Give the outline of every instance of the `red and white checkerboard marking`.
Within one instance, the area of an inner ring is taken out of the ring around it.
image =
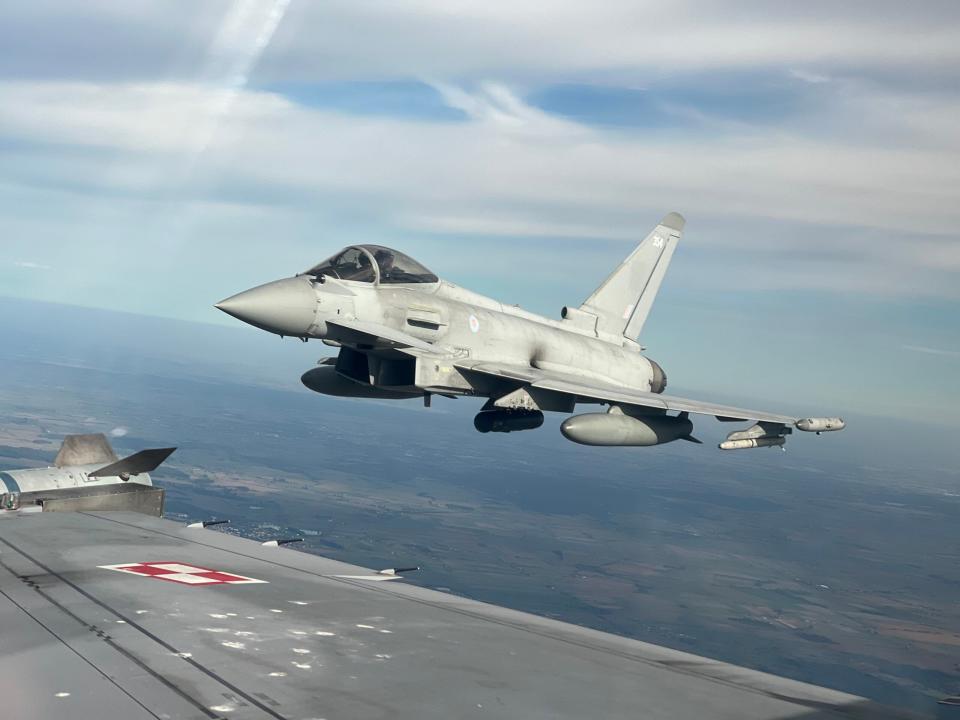
[[[266,584],[266,581],[215,570],[174,562],[147,562],[97,566],[100,568],[189,585],[244,584]]]

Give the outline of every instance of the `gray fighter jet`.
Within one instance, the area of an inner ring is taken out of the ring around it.
[[[303,384],[317,392],[339,396],[392,399],[422,397],[427,405],[432,394],[489,398],[474,421],[479,432],[509,432],[542,426],[544,411],[572,413],[579,403],[608,405],[607,411],[573,415],[561,424],[563,436],[580,444],[610,446],[650,446],[681,439],[696,442],[689,413],[712,415],[722,421],[755,421],[749,428],[730,432],[720,449],[783,446],[792,429],[818,433],[843,429],[841,418],[805,418],[743,409],[662,394],[668,382],[664,371],[637,342],[684,228],[682,215],[668,214],[622,263],[579,307],[565,306],[558,321],[489,298],[444,281],[404,253],[377,245],[352,245],[305,272],[244,291],[220,302],[215,307],[249,324],[278,335],[320,340],[339,349],[338,357],[325,359],[302,376]]]

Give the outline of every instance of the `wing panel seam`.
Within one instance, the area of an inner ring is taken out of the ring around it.
[[[5,538],[0,537],[0,541],[49,574],[75,590],[92,602],[116,616],[151,640],[173,653],[180,654],[177,649],[133,620],[94,596],[84,589],[61,575],[13,544]],[[235,693],[277,720],[289,720],[243,690],[192,658],[181,658],[186,662],[209,677]],[[169,681],[148,668],[127,651],[114,644],[124,655],[132,659],[157,678],[202,709],[208,717],[215,718],[220,716],[210,714],[210,710],[183,692]],[[94,517],[100,517],[86,513],[77,513]]]
[[[158,720],[162,719],[127,690],[107,674],[93,662],[68,643],[62,637],[6,592],[0,588],[0,594],[4,597],[14,606],[30,618],[45,631],[58,640],[61,644],[87,664],[105,679],[149,714]],[[45,600],[85,627],[89,626],[48,595],[38,588],[34,588]],[[15,577],[19,577],[12,569],[0,560],[0,565]],[[207,708],[201,705],[199,706],[210,718],[217,718]],[[109,640],[104,641],[125,655],[122,649],[118,648]],[[139,665],[149,671],[149,667]]]
[[[395,598],[469,617],[567,644],[607,654],[650,667],[683,674],[721,685],[784,702],[788,701],[802,707],[813,707],[824,710],[823,701],[792,697],[783,693],[779,693],[700,673],[662,661],[637,656],[624,651],[607,648],[593,643],[561,636],[468,610],[392,592],[387,587],[373,586],[357,581],[325,574],[190,539],[178,535],[91,513],[80,514],[168,537],[297,572]],[[842,706],[828,706],[839,718],[844,715]],[[708,658],[697,658],[708,662],[727,666],[726,663]],[[622,638],[642,643],[643,641],[627,638]],[[316,558],[327,559],[316,554]],[[750,672],[761,672],[744,668]],[[728,665],[735,668],[740,666]]]

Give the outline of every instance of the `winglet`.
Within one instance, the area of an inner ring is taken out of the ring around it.
[[[159,448],[142,450],[90,473],[87,477],[111,477],[118,476],[122,478],[153,471],[162,464],[177,448]]]

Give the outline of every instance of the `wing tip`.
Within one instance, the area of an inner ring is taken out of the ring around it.
[[[685,224],[685,218],[679,213],[675,212],[671,212],[664,217],[660,224],[665,227],[678,231],[683,231]]]

